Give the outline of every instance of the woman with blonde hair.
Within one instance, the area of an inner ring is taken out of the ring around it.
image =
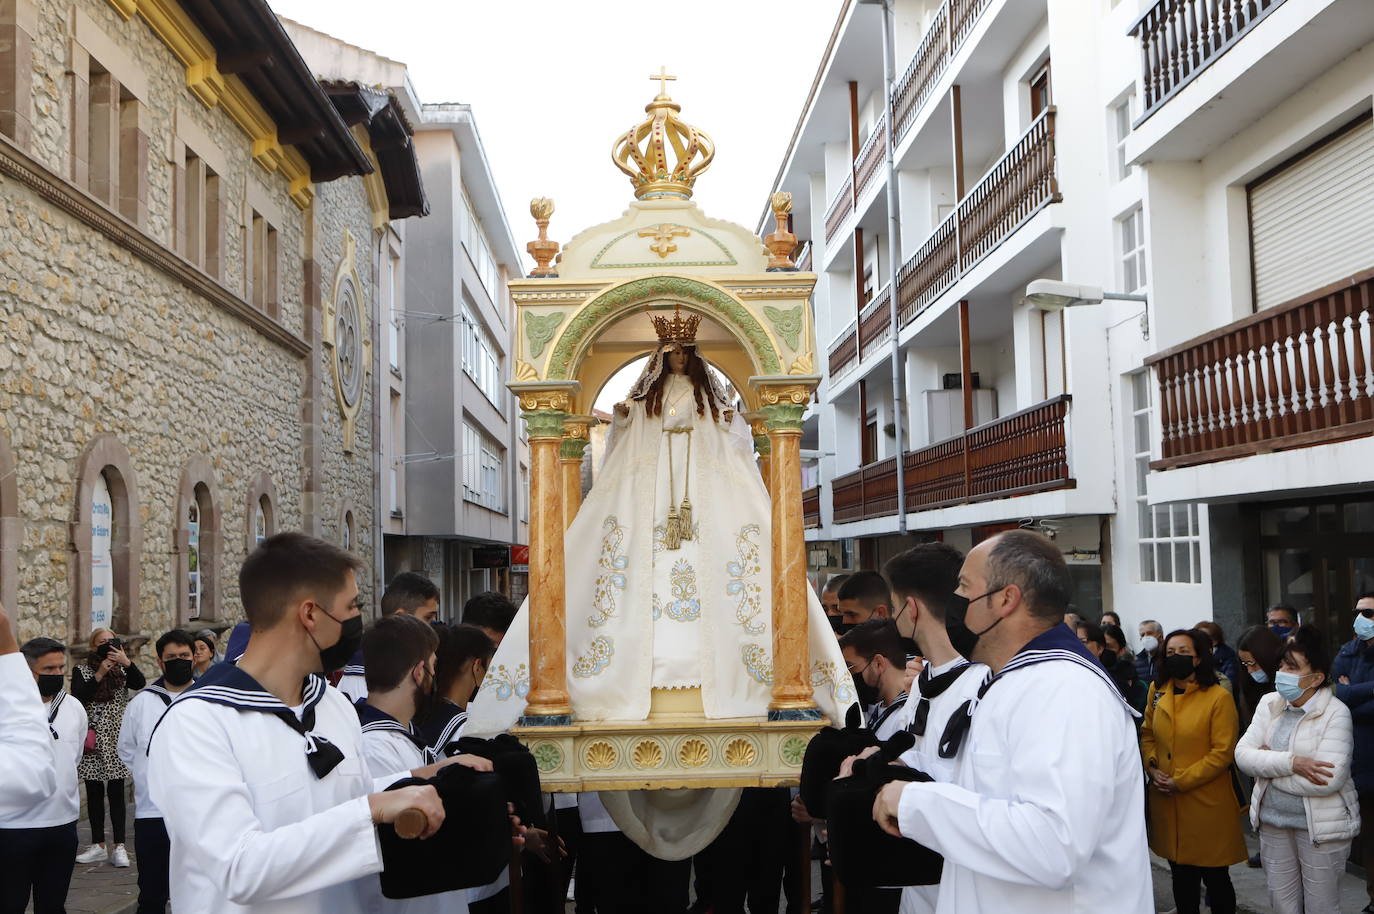
[[[1260,837],[1261,858],[1275,914],[1314,914],[1339,910],[1339,880],[1360,822],[1357,792],[1350,775],[1353,744],[1351,713],[1345,704],[1335,698],[1331,685],[1329,656],[1320,634],[1309,626],[1301,626],[1285,644],[1273,692],[1262,697],[1250,725],[1235,751],[1239,769],[1255,778],[1249,817]]]
[[[108,860],[115,867],[129,867],[129,860],[125,845],[125,780],[130,774],[117,755],[117,744],[130,689],[142,689],[147,679],[127,656],[123,644],[112,630],[100,628],[92,632],[86,659],[73,667],[70,694],[86,707],[89,723],[85,752],[78,766],[79,776],[85,781],[92,838],[92,844],[75,859],[79,863],[98,863]],[[106,800],[109,804],[113,848],[106,850],[104,830]]]

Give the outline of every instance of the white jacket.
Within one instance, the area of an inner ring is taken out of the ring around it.
[[[1310,838],[1315,843],[1348,840],[1358,834],[1360,822],[1357,792],[1351,777],[1353,742],[1351,714],[1347,706],[1335,698],[1332,689],[1323,686],[1309,699],[1290,739],[1288,752],[1267,749],[1279,717],[1289,705],[1276,691],[1263,697],[1247,730],[1237,745],[1235,759],[1239,769],[1255,778],[1250,814],[1252,825],[1259,829],[1259,814],[1265,793],[1271,785],[1286,792],[1303,798]],[[1307,757],[1334,764],[1327,784],[1321,787],[1292,771],[1294,757]]]

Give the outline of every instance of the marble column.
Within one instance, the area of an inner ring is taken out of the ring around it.
[[[772,473],[771,446],[767,433],[766,418],[762,413],[751,413],[743,417],[749,421],[756,452],[759,456],[759,467],[767,490],[771,496],[774,491]]]
[[[594,419],[587,416],[569,416],[564,420],[559,462],[562,476],[564,529],[570,526],[578,511],[582,500],[582,469],[585,450],[589,443],[589,429]]]
[[[802,420],[812,389],[806,385],[793,385],[762,390],[763,406],[772,466],[773,674],[772,700],[769,709],[769,720],[811,720],[819,718],[809,677],[809,662],[806,557],[801,496],[800,447]]]
[[[521,392],[522,416],[527,423],[531,457],[530,564],[529,587],[530,627],[530,688],[522,724],[528,726],[571,724],[571,709],[567,688],[565,652],[565,585],[563,485],[559,464],[569,397],[564,391]]]

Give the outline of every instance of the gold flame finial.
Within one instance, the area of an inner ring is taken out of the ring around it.
[[[619,138],[613,148],[613,161],[619,169],[631,178],[637,200],[667,195],[690,198],[696,178],[710,166],[715,154],[715,142],[706,134],[677,117],[682,108],[667,95],[666,82],[677,79],[661,67],[659,73],[649,76],[660,83],[659,93],[645,108],[648,118]]]

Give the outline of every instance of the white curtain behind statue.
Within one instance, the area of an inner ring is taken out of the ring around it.
[[[642,720],[649,714],[651,689],[699,686],[708,719],[764,716],[771,696],[771,506],[754,458],[749,428],[738,416],[715,422],[708,403],[704,417],[697,414],[690,380],[673,374],[666,380],[661,416],[647,416],[643,399],[632,400],[628,417],[617,417],[613,437],[595,483],[565,536],[568,692],[578,720]],[[501,645],[470,713],[467,733],[489,736],[510,728],[523,711],[529,686],[528,607],[526,602]],[[855,697],[836,640],[817,598],[808,591],[812,683],[819,708],[833,721]],[[676,550],[665,549],[664,529],[669,503],[670,446],[674,505],[682,500],[689,437],[691,450],[687,494],[693,504],[693,537]],[[691,434],[665,434],[665,428],[690,427]]]

